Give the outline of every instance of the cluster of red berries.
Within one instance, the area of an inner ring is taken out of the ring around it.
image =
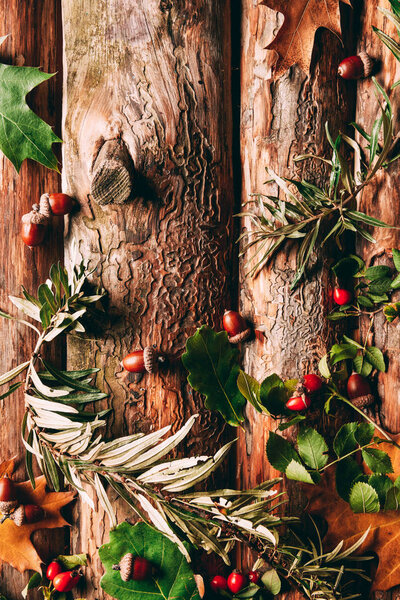
[[[221,575],[217,575],[211,580],[210,585],[211,589],[215,592],[219,592],[228,590],[234,594],[239,593],[249,582],[254,584],[258,583],[260,576],[257,571],[251,571],[246,575],[237,570],[235,570],[226,578]]]
[[[66,194],[62,193],[46,193],[41,196],[39,204],[34,204],[31,211],[22,217],[21,237],[26,246],[33,247],[41,245],[44,239],[50,219],[53,215],[65,215],[70,213],[74,206],[74,202],[73,198]]]
[[[70,591],[77,586],[83,574],[79,571],[73,570],[69,570],[65,571],[63,566],[58,560],[53,560],[47,567],[46,575],[47,579],[51,582],[55,590],[59,592],[65,593]]]
[[[1,524],[7,519],[11,519],[17,526],[39,522],[44,518],[45,514],[41,507],[33,504],[29,504],[25,505],[20,503],[18,496],[17,489],[13,481],[6,475],[0,479],[0,510],[2,514]]]
[[[311,405],[312,395],[318,392],[322,388],[323,382],[319,376],[314,374],[305,374],[303,377],[293,396],[286,402],[286,407],[292,411],[302,411],[307,409]]]

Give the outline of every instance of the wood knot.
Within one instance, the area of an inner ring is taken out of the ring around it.
[[[106,140],[100,150],[93,164],[92,171],[91,194],[94,201],[99,205],[116,204],[122,204],[128,201],[131,196],[133,190],[134,176],[134,167],[132,159],[124,142],[120,139]]]

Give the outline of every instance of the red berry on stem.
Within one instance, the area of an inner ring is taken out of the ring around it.
[[[353,296],[351,291],[341,288],[336,287],[334,288],[333,297],[335,303],[341,306],[350,303]]]
[[[78,583],[81,577],[80,573],[76,571],[66,571],[68,572],[63,572],[55,576],[53,580],[53,585],[56,590],[60,592],[68,592],[72,590]]]
[[[55,215],[64,215],[68,214],[72,211],[74,203],[73,198],[66,194],[62,193],[50,193],[49,196],[49,201],[52,213]]]
[[[367,77],[371,74],[373,65],[373,61],[369,55],[365,52],[361,52],[357,55],[348,57],[343,60],[339,65],[338,70],[338,74],[344,79],[349,80],[353,80],[360,79],[364,77]]]
[[[234,570],[228,577],[227,581],[227,585],[230,591],[235,594],[239,592],[245,587],[246,583],[246,578],[243,574],[238,571]]]
[[[359,374],[353,373],[349,378],[347,384],[347,392],[349,397],[353,404],[359,408],[362,408],[369,405],[373,403],[374,400],[368,380]]]
[[[256,571],[250,571],[248,574],[248,578],[250,582],[255,584],[259,582],[260,577],[259,573]]]
[[[220,575],[217,575],[211,580],[210,585],[213,591],[217,592],[219,591],[223,591],[227,589],[227,582],[226,578]]]
[[[148,579],[151,575],[152,571],[152,567],[150,562],[144,557],[137,556],[134,560],[132,576],[132,579],[136,581],[140,581]]]
[[[310,397],[306,394],[302,394],[300,395],[291,397],[286,403],[286,407],[290,410],[295,411],[301,411],[306,409],[310,406],[311,402],[311,401]]]
[[[56,576],[63,572],[63,568],[59,562],[57,561],[53,561],[47,566],[46,576],[49,581],[53,581]]]
[[[235,344],[243,341],[247,339],[251,334],[251,329],[247,325],[245,319],[236,311],[230,310],[225,312],[223,318],[223,326],[225,330],[228,334],[230,342]]]
[[[323,384],[322,380],[318,375],[314,374],[307,374],[303,376],[302,384],[307,391],[307,392],[312,393],[316,392],[320,390]]]

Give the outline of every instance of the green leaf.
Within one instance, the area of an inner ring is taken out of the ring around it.
[[[381,220],[377,219],[358,211],[347,211],[347,215],[353,220],[362,222],[369,225],[385,228],[391,228],[392,226],[387,224]]]
[[[363,375],[364,377],[368,377],[371,372],[373,368],[371,364],[366,360],[365,360],[363,355],[357,355],[353,361],[354,368],[357,373]]]
[[[277,428],[281,431],[283,431],[296,424],[300,422],[305,420],[306,418],[304,415],[298,414],[288,421],[280,424]]]
[[[349,498],[349,503],[354,513],[374,513],[379,512],[380,506],[378,494],[372,486],[364,482],[360,482],[355,483],[351,490]]]
[[[182,357],[182,363],[189,372],[188,381],[192,388],[206,396],[205,406],[210,410],[218,410],[229,424],[235,426],[239,425],[244,418],[242,413],[246,400],[237,387],[237,381],[240,369],[238,363],[238,350],[229,343],[226,332],[217,333],[206,326],[201,326],[194,335],[187,340],[186,351]]]
[[[358,273],[364,269],[365,265],[364,261],[359,257],[355,255],[350,255],[341,259],[332,267],[332,270],[338,279],[348,279],[355,276]]]
[[[398,487],[392,486],[392,487],[388,489],[384,505],[384,510],[398,510],[400,506],[400,490]]]
[[[38,85],[54,75],[41,72],[38,68],[28,67],[19,67],[0,64],[0,116],[1,120],[0,137],[0,149],[13,164],[18,172],[24,159],[30,158],[51,169],[58,170],[56,157],[52,151],[52,143],[63,141],[55,134],[50,126],[37,116],[28,106],[25,99],[27,94]]]
[[[360,446],[366,445],[370,443],[373,437],[375,429],[373,424],[367,422],[363,422],[358,424],[357,428],[354,434],[355,439]]]
[[[298,451],[304,462],[312,469],[319,470],[327,464],[328,458],[327,454],[328,450],[328,447],[323,437],[314,429],[310,427],[300,427],[297,439]]]
[[[372,309],[374,307],[374,303],[367,297],[362,295],[360,295],[357,297],[357,301],[359,305],[368,309]]]
[[[27,584],[23,590],[22,590],[21,594],[24,599],[26,599],[28,595],[28,592],[32,589],[34,589],[42,585],[43,579],[41,573],[37,572],[35,572],[30,578]]]
[[[300,458],[293,446],[285,439],[281,436],[271,431],[266,446],[267,458],[271,465],[280,472],[284,473],[291,462],[293,460],[301,463]]]
[[[386,278],[390,276],[391,271],[390,267],[383,265],[377,265],[379,266],[374,266],[370,267],[365,271],[364,276],[367,280],[373,281],[382,279]]]
[[[389,477],[385,475],[378,474],[374,474],[369,477],[368,482],[375,490],[378,495],[381,507],[384,509],[388,491],[393,487],[393,483]]]
[[[392,249],[393,259],[394,265],[397,271],[400,273],[400,250],[396,249]]]
[[[276,374],[272,374],[262,381],[260,392],[260,403],[272,416],[277,417],[287,414],[287,410],[285,404],[289,396],[289,391],[280,377]]]
[[[333,448],[336,454],[339,458],[349,453],[357,448],[357,443],[355,437],[355,433],[357,429],[358,424],[354,422],[344,424],[339,430],[335,437],[333,444]]]
[[[275,569],[269,569],[262,575],[261,580],[266,589],[273,595],[275,596],[279,594],[281,590],[281,581],[279,575]]]
[[[43,364],[49,373],[53,376],[53,380],[59,383],[63,386],[67,386],[80,391],[89,393],[93,393],[95,390],[92,386],[81,382],[78,378],[72,377],[64,371],[59,370],[46,360],[42,359]],[[41,376],[41,373],[38,374]]]
[[[338,462],[336,466],[335,478],[337,491],[340,497],[344,499],[347,503],[349,501],[349,497],[352,486],[356,478],[357,478],[364,473],[361,468],[353,457],[349,457]]]
[[[239,375],[237,380],[237,384],[238,388],[241,393],[246,399],[258,412],[262,412],[262,407],[259,400],[260,396],[260,385],[258,381],[249,375],[244,372],[245,371],[240,370]]]
[[[66,570],[73,570],[78,567],[87,565],[87,554],[76,554],[74,555],[59,555],[56,559],[56,561],[60,562]]]
[[[399,289],[400,287],[400,274],[399,273],[393,280],[391,284],[392,289]]]
[[[26,370],[30,363],[30,361],[21,364],[11,370],[0,376],[0,386],[1,386],[11,381],[21,373],[25,370]]]
[[[365,353],[365,357],[370,364],[375,368],[382,372],[386,372],[386,367],[383,354],[381,350],[376,347],[371,346],[366,348]]]
[[[331,375],[331,374],[328,363],[328,354],[325,354],[321,359],[319,362],[318,367],[321,374],[324,378],[329,379],[330,379]]]
[[[330,350],[330,354],[331,364],[334,365],[343,360],[352,359],[356,356],[357,352],[357,348],[354,344],[344,343],[342,344],[334,344]]]
[[[370,286],[369,287],[369,292],[373,294],[378,294],[378,295],[387,293],[388,292],[392,289],[392,280],[389,278],[385,278],[383,279],[371,282]]]
[[[374,448],[367,448],[362,451],[362,455],[365,462],[368,467],[373,473],[384,474],[389,473],[393,473],[393,468],[391,460],[388,454],[381,450]]]
[[[307,470],[301,463],[294,459],[289,463],[286,469],[285,474],[287,478],[293,480],[303,482],[303,483],[314,484],[314,482],[310,474]]]
[[[123,522],[110,532],[110,542],[100,547],[99,554],[102,563],[106,571],[101,580],[101,586],[107,594],[119,600],[170,600],[200,600],[195,580],[190,566],[175,544],[153,528],[142,522],[133,526],[125,522]],[[118,564],[122,557],[128,553],[144,557],[154,566],[154,574],[149,578],[142,581],[123,581],[118,571],[112,569],[113,564]]]

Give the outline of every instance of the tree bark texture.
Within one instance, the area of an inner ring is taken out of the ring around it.
[[[43,246],[31,249],[24,245],[20,237],[21,216],[30,211],[33,203],[38,202],[42,193],[59,190],[59,178],[57,174],[29,161],[24,163],[18,176],[12,164],[2,155],[0,159],[1,212],[0,227],[0,308],[17,315],[17,311],[8,299],[8,295],[21,295],[21,283],[31,292],[36,292],[38,285],[48,277],[50,264],[56,260],[62,260],[63,246],[63,218],[52,218],[52,224]],[[60,39],[60,17],[55,0],[1,0],[2,34],[10,35],[0,48],[0,62],[22,66],[39,66],[46,72],[54,73],[59,70],[58,55]],[[21,481],[27,478],[24,462],[24,448],[21,441],[20,426],[24,412],[23,392],[21,388],[16,394],[1,401],[0,462],[17,455],[18,467],[14,479]],[[25,361],[35,345],[36,335],[32,330],[9,320],[2,319],[0,326],[0,354],[2,358],[1,373],[5,372]],[[28,103],[43,119],[59,128],[61,108],[61,82],[54,78],[39,86],[28,98]],[[62,530],[53,530],[50,534],[46,531],[35,534],[34,544],[45,561],[64,551],[65,536],[69,534]],[[17,598],[28,581],[28,573],[21,575],[5,563],[0,566],[0,592],[9,598]],[[49,355],[56,365],[61,363],[60,348],[53,348]]]
[[[250,201],[253,193],[280,195],[275,185],[264,185],[268,177],[264,167],[270,167],[281,176],[303,178],[323,186],[326,180],[326,171],[321,161],[293,162],[294,157],[299,154],[330,155],[324,129],[326,121],[334,137],[353,118],[354,102],[354,86],[349,86],[337,77],[337,67],[346,51],[335,36],[323,28],[317,32],[309,79],[297,66],[293,67],[275,82],[271,78],[271,68],[276,56],[266,49],[283,22],[282,15],[249,0],[242,3],[241,111],[242,205]],[[240,306],[242,313],[254,323],[256,334],[254,341],[243,347],[244,370],[261,381],[269,374],[276,373],[284,378],[296,378],[307,372],[317,372],[318,361],[332,344],[334,331],[326,317],[329,307],[329,266],[332,262],[332,254],[318,250],[318,255],[313,258],[306,282],[291,293],[290,286],[295,270],[296,246],[286,246],[254,280],[246,276],[254,250],[247,253],[240,264]],[[238,485],[253,486],[278,474],[267,462],[265,450],[269,429],[276,429],[276,423],[247,405],[247,418],[245,433],[241,432],[237,452]],[[286,481],[282,484],[289,497],[288,512],[295,515],[306,503],[299,485]],[[351,43],[352,25],[351,11],[343,10],[346,33],[344,39]],[[243,550],[238,563],[252,565],[253,559]],[[242,227],[252,228],[250,222],[245,219]],[[284,597],[299,598],[294,592]],[[294,435],[292,427],[285,435]]]
[[[176,2],[150,0],[146,2],[63,0],[64,52],[64,148],[63,189],[78,199],[82,210],[72,221],[66,249],[68,260],[73,260],[73,245],[95,271],[93,279],[107,290],[112,322],[96,339],[68,341],[68,363],[70,367],[97,366],[104,370],[99,383],[111,396],[105,403],[114,409],[114,421],[108,434],[120,435],[137,431],[149,431],[170,424],[175,432],[193,413],[200,412],[198,423],[185,449],[187,453],[213,452],[226,436],[221,421],[203,407],[203,401],[185,385],[186,375],[179,359],[188,338],[202,322],[221,327],[222,310],[227,306],[232,246],[233,185],[231,157],[230,36],[230,2],[181,0]],[[98,205],[91,194],[92,166],[107,141],[124,144],[134,164],[133,193],[126,203]],[[100,509],[96,514],[79,504],[71,549],[88,552],[93,560],[88,571],[88,598],[102,598],[99,580],[101,569],[95,550],[108,539],[108,526]],[[119,362],[128,352],[153,344],[170,358],[167,366],[155,375],[146,375],[139,381],[124,374]],[[130,514],[122,504],[116,504],[119,522]]]

